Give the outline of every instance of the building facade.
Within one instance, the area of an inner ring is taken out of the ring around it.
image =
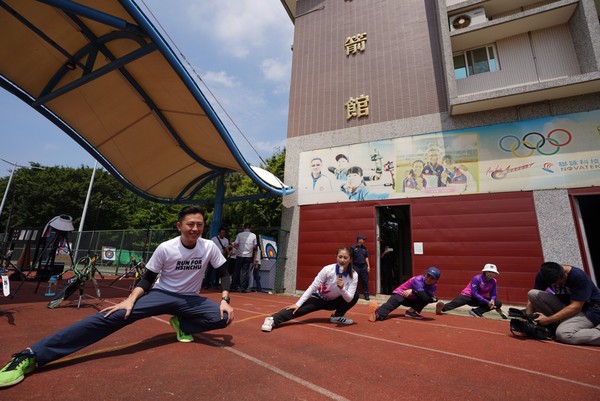
[[[391,281],[379,261],[384,245],[393,248],[392,285],[435,265],[443,272],[438,297],[453,298],[486,262],[499,266],[500,300],[523,303],[541,261],[550,260],[582,267],[595,281],[600,275],[600,243],[596,227],[600,220],[600,69],[600,47],[599,4],[589,0],[528,1],[504,0],[345,0],[283,0],[295,26],[285,178],[298,191],[284,198],[282,228],[287,234],[279,240],[286,251],[284,286],[287,291],[304,290],[322,266],[333,262],[337,247],[354,243],[357,233],[366,235],[372,269],[369,286],[371,293],[387,292]]]

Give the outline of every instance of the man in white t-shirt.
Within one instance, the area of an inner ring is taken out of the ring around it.
[[[232,290],[238,290],[241,292],[248,292],[250,269],[253,263],[253,256],[257,246],[257,238],[255,234],[250,231],[250,224],[246,223],[244,226],[244,231],[238,233],[235,240],[231,245],[237,250],[236,261],[236,265],[234,269],[231,286]]]
[[[226,264],[225,268],[229,269],[228,264],[228,259],[231,248],[229,241],[225,236],[225,228],[220,227],[217,235],[211,238],[211,242],[212,240],[222,252],[224,257],[226,258]],[[215,268],[210,263],[205,274],[203,285],[203,288],[207,289],[210,288],[218,288],[219,282],[219,277],[216,272]]]
[[[201,237],[205,224],[203,211],[194,205],[181,209],[176,226],[182,235],[159,244],[146,266],[147,270],[138,284],[132,291],[126,300],[102,310],[98,313],[81,320],[34,344],[28,348],[14,355],[11,361],[0,370],[0,387],[9,387],[23,380],[26,373],[79,350],[98,341],[135,321],[156,315],[171,314],[170,324],[176,332],[178,340],[182,342],[194,341],[191,334],[225,328],[234,318],[233,309],[230,305],[229,292],[230,282],[222,252],[214,243]],[[198,295],[206,269],[209,263],[216,267],[222,278],[222,297],[220,303]]]

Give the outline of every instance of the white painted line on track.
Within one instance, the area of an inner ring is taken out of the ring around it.
[[[349,335],[406,347],[472,361],[527,373],[534,375],[595,389],[600,391],[600,386],[569,379],[562,377],[515,366],[465,355],[402,342],[393,340],[385,339],[348,331],[313,323],[305,323],[306,325]],[[195,335],[202,337],[205,341],[222,348],[261,366],[299,384],[328,397],[334,400],[345,401],[349,400],[324,388],[300,378],[275,366],[242,352],[237,350],[232,347],[228,347],[219,342],[208,338],[199,333]],[[235,308],[242,311],[255,314],[261,313],[240,308]],[[151,317],[168,325],[168,322],[163,319],[156,317]],[[554,344],[577,348],[575,346],[551,342]],[[447,328],[453,328],[455,327],[444,325],[438,325]],[[590,347],[584,347],[585,352],[590,351]],[[486,332],[484,333],[499,334],[495,332]],[[424,322],[414,322],[416,323],[425,324]],[[463,330],[465,328],[455,328]],[[470,329],[477,331],[482,330]]]
[[[303,379],[295,375],[245,353],[238,350],[232,347],[226,346],[222,343],[211,339],[205,336],[201,332],[194,335],[199,336],[205,341],[211,344],[219,347],[223,349],[271,371],[287,379],[295,382],[307,388],[312,391],[316,392],[336,401],[351,401],[344,397]],[[166,324],[170,326],[169,322],[156,316],[152,316],[151,318]],[[105,302],[116,304],[110,300]]]
[[[416,349],[428,352],[436,353],[482,363],[488,365],[493,365],[508,369],[524,372],[535,375],[553,379],[587,387],[597,390],[600,390],[600,386],[598,386],[587,383],[577,381],[554,375],[506,364],[478,358],[447,351],[433,349],[431,348],[402,342],[393,340],[384,339],[358,333],[350,332],[338,329],[311,323],[306,324],[328,330],[345,333],[354,336],[393,344]]]

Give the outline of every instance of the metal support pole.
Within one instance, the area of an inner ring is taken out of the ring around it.
[[[98,162],[96,161],[93,169],[90,181],[86,198],[79,227],[78,232],[74,253],[74,258],[75,264],[77,261],[77,254],[78,256],[80,242],[85,221],[88,207],[91,195],[93,184]]]
[[[210,229],[210,238],[211,238],[217,235],[221,224],[223,208],[224,201],[225,195],[224,174],[220,174],[216,181],[216,194],[214,204],[214,209],[213,216]]]

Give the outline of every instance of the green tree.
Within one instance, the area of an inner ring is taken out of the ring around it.
[[[232,174],[226,178],[226,197],[233,197],[263,195],[257,199],[247,200],[225,204],[223,214],[223,221],[227,226],[240,228],[244,223],[248,223],[253,227],[280,227],[281,223],[281,216],[282,200],[280,196],[269,196],[266,191],[258,187],[248,176],[241,174]],[[264,162],[260,167],[272,173],[278,177],[283,177],[285,160],[285,149],[276,149],[275,153]]]
[[[75,229],[79,227],[93,169],[85,166],[75,168],[59,166],[43,167],[35,163],[30,163],[30,168],[17,168],[14,173],[9,192],[0,219],[0,232],[4,232],[10,215],[10,227],[42,227],[55,216],[64,214],[72,216]],[[95,175],[83,231],[90,231],[136,229],[171,229],[175,227],[178,212],[182,205],[156,203],[145,199],[128,190],[114,177],[102,169],[97,169]],[[256,195],[257,199],[224,204],[222,221],[224,225],[237,229],[246,221],[254,227],[280,227],[281,209],[281,197],[270,197],[248,177],[239,173],[225,175],[226,198]],[[216,185],[207,185],[194,197],[195,203],[202,203],[207,215],[208,224],[213,219]],[[285,157],[285,150],[278,149],[261,167],[280,177],[283,177]],[[0,181],[0,193],[4,194],[9,177],[2,177]]]

